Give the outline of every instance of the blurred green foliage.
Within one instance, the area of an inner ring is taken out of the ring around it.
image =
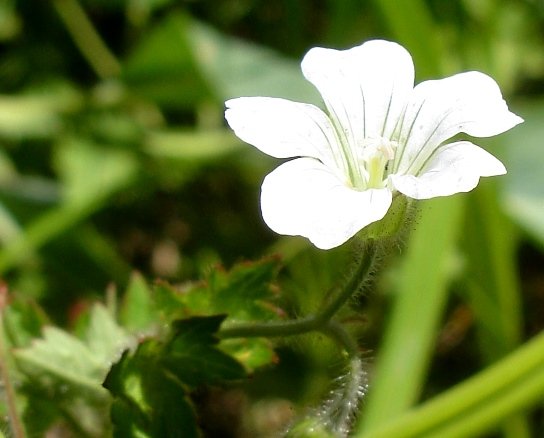
[[[405,252],[396,251],[375,281],[377,292],[354,299],[361,347],[375,352],[376,380],[357,429],[366,432],[495,362],[544,327],[544,178],[541,170],[544,103],[544,2],[524,0],[331,1],[195,0],[3,0],[0,4],[0,274],[10,290],[11,302],[4,313],[5,337],[18,365],[13,380],[22,387],[21,408],[28,434],[55,430],[75,436],[101,436],[112,428],[106,413],[112,398],[100,384],[125,345],[135,345],[158,318],[157,301],[169,317],[204,317],[202,313],[230,313],[235,319],[269,318],[315,310],[322,295],[346,267],[346,251],[319,252],[298,238],[277,238],[262,223],[258,208],[259,182],[276,163],[236,139],[223,121],[223,100],[244,95],[276,96],[320,104],[318,94],[300,75],[299,60],[311,46],[349,47],[371,38],[393,39],[405,45],[414,57],[418,81],[472,69],[486,72],[497,79],[513,111],[524,117],[525,123],[499,138],[477,142],[502,158],[509,175],[482,183],[472,194],[423,203]],[[144,410],[147,402],[158,401],[155,391],[166,392],[162,404],[182,402],[188,425],[195,427],[195,411],[209,436],[271,436],[310,405],[319,403],[341,366],[338,349],[318,334],[272,344],[262,340],[227,341],[217,347],[213,338],[219,320],[210,317],[209,337],[196,343],[196,351],[236,368],[234,357],[254,376],[251,384],[231,384],[219,390],[203,389],[194,382],[170,383],[172,369],[161,368],[165,346],[177,345],[174,338],[143,342],[112,369],[107,387],[116,398],[117,428],[129,410],[148,433],[160,419]],[[490,420],[483,430],[507,437],[539,436],[544,432],[535,406],[504,423]],[[224,270],[216,267],[275,253],[282,255],[286,269],[278,273],[286,296],[278,302],[274,290],[278,264],[273,258]],[[132,371],[143,387],[133,406],[125,384]],[[157,379],[146,380],[139,362],[157,371]],[[219,383],[242,375],[233,372]],[[230,300],[241,292],[245,301]],[[206,374],[205,383],[217,383]]]

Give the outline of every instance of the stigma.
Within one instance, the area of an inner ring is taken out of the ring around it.
[[[382,188],[385,186],[388,167],[389,162],[394,159],[396,150],[398,146],[398,142],[381,137],[375,138],[366,138],[358,147],[358,155],[360,164],[365,170],[366,188]]]

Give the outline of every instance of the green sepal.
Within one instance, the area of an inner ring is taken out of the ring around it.
[[[372,239],[377,241],[399,237],[409,224],[412,219],[413,202],[408,198],[401,194],[395,194],[391,205],[386,215],[380,220],[371,224],[363,229],[358,235],[364,240],[367,239]]]

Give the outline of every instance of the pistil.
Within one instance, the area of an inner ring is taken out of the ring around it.
[[[398,144],[396,141],[392,141],[388,139],[379,137],[377,138],[366,139],[361,148],[360,159],[367,173],[366,188],[380,188],[384,187],[384,178],[388,163],[394,159],[395,154]]]

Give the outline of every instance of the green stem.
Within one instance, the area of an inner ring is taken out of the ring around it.
[[[76,223],[92,211],[93,206],[65,205],[61,205],[43,214],[27,226],[24,232],[18,235],[0,250],[0,273],[6,272],[19,262],[24,261],[28,256],[33,254],[36,249],[64,230]]]
[[[334,288],[321,308],[316,314],[310,315],[300,319],[283,321],[272,321],[264,323],[248,323],[233,325],[220,330],[217,335],[221,338],[254,337],[274,337],[289,336],[320,330],[328,324],[333,316],[352,295],[359,289],[366,279],[372,268],[376,253],[376,244],[372,241],[370,241],[357,251],[359,259],[356,267],[347,280],[342,286]]]
[[[506,415],[514,413],[542,397],[544,389],[544,331],[504,359],[450,390],[401,416],[395,421],[385,423],[365,433],[359,433],[354,436],[364,438],[404,438],[426,436],[473,436],[500,423]]]
[[[352,420],[357,412],[360,399],[363,394],[366,383],[366,375],[363,369],[363,362],[359,356],[358,345],[351,335],[337,321],[331,320],[321,331],[339,343],[344,349],[348,355],[349,360],[347,372],[341,378],[341,383],[338,390],[333,390],[334,397],[329,400],[321,412],[321,416],[327,429],[335,433],[335,435],[346,436],[349,432]]]
[[[234,325],[221,330],[216,334],[221,338],[256,337],[276,337],[296,335],[316,330],[317,326],[317,318],[313,315],[296,320],[278,321],[273,321],[266,323],[244,324]]]
[[[292,438],[306,436],[329,438],[348,435],[353,419],[358,410],[358,405],[366,387],[366,375],[363,369],[363,362],[359,356],[358,346],[356,341],[344,328],[340,323],[334,320],[330,320],[318,330],[339,344],[347,354],[347,366],[340,377],[335,380],[335,386],[329,393],[328,399],[316,410],[290,430],[287,436]]]
[[[336,288],[328,295],[327,299],[321,309],[316,315],[320,326],[329,321],[351,296],[360,289],[372,271],[377,252],[377,245],[375,241],[371,240],[362,243],[356,240],[354,245],[357,245],[355,252],[359,258],[356,267],[352,271],[350,276],[347,280],[344,285]]]
[[[343,326],[336,321],[330,320],[321,330],[324,334],[336,340],[343,347],[350,358],[357,357],[358,359],[358,344],[349,333],[345,330]]]
[[[54,0],[53,4],[63,22],[78,48],[94,70],[98,76],[102,79],[119,76],[121,70],[121,66],[119,62],[108,48],[98,33],[80,5],[76,0]]]
[[[8,412],[9,419],[11,427],[11,432],[14,438],[23,438],[26,436],[24,426],[18,414],[16,396],[15,391],[13,387],[9,370],[8,359],[5,344],[4,319],[4,310],[7,298],[7,287],[1,284],[0,289],[0,374],[4,389]]]

